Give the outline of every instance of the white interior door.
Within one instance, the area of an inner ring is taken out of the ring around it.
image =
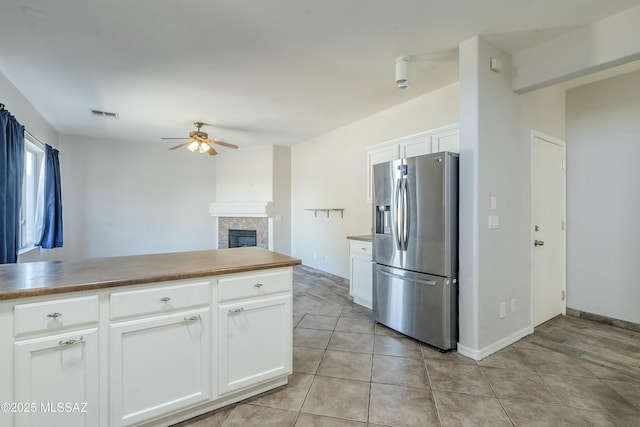
[[[565,291],[566,287],[566,245],[565,232],[566,180],[565,161],[566,153],[565,142],[534,131],[532,135],[532,153],[533,165],[532,169],[533,205],[532,243],[533,275],[532,295],[533,307],[533,325],[536,326],[560,314],[566,313]]]

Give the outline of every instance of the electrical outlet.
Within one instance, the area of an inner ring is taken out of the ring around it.
[[[510,308],[511,312],[515,312],[516,310],[516,301],[515,299],[511,299],[510,304]]]
[[[500,305],[500,318],[505,318],[507,313],[506,302],[501,302]]]

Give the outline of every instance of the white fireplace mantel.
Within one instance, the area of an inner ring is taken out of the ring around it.
[[[212,202],[209,208],[210,215],[216,217],[263,217],[272,218],[272,202]]]

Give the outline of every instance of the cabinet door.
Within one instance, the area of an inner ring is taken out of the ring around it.
[[[459,134],[459,128],[456,128],[444,130],[436,132],[432,135],[432,152],[436,153],[437,152],[448,151],[452,152],[459,153],[460,149]]]
[[[75,332],[16,342],[15,347],[15,401],[20,404],[35,403],[36,407],[31,407],[32,412],[16,414],[16,426],[25,426],[70,427],[81,426],[92,427],[100,424],[99,386],[98,333],[95,328]]]
[[[432,151],[432,143],[431,136],[427,134],[428,135],[421,135],[410,141],[402,143],[400,149],[402,158],[414,157],[421,155],[430,154]]]
[[[292,373],[292,322],[291,295],[247,300],[230,304],[218,305],[219,339],[219,393],[223,394],[254,385],[264,381]]]
[[[363,254],[351,252],[351,291],[354,302],[370,309],[372,308],[372,264],[371,257]]]
[[[156,317],[130,321],[111,325],[110,372],[110,396],[111,426],[132,425],[191,405],[209,399],[211,395],[211,317],[209,307]]]

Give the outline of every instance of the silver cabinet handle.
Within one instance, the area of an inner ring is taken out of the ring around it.
[[[76,344],[84,341],[83,336],[82,335],[79,339],[70,339],[66,341],[59,340],[59,346],[67,346]]]
[[[54,318],[54,319],[63,315],[61,314],[63,313],[55,312],[54,313],[48,314],[47,317]]]
[[[253,286],[256,288],[260,288],[264,285],[261,283],[257,283]]]
[[[171,298],[167,297],[163,297],[165,298],[161,298],[160,301],[165,302],[167,302],[171,300]]]
[[[239,313],[245,310],[243,309],[245,308],[240,307],[242,308],[232,309],[234,310],[230,309],[229,308],[229,313]]]
[[[201,318],[201,316],[199,315],[194,315],[190,317],[184,317],[184,321],[193,321],[200,320]]]

